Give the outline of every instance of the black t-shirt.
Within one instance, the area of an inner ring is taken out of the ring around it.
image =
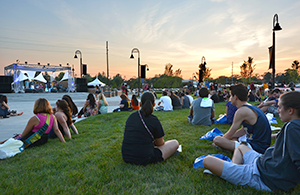
[[[214,103],[219,103],[219,98],[217,94],[215,94],[211,96],[211,100],[212,99]]]
[[[175,107],[181,107],[182,106],[179,98],[175,96],[171,96],[170,99],[171,97],[173,109]]]
[[[153,140],[151,136],[143,124],[137,111],[129,116],[126,122],[123,141],[122,148],[122,156],[124,161],[130,163],[138,164],[142,164],[154,155],[154,147]],[[140,111],[143,119],[145,123],[155,139],[160,138],[164,136],[164,132],[161,124],[157,117],[153,115],[147,116],[149,117],[144,117],[143,111]]]
[[[119,110],[123,111],[128,111],[132,109],[131,106],[131,102],[126,99],[122,99],[120,103],[121,104],[125,105],[124,106],[124,107]]]

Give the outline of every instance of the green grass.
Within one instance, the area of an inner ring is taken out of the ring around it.
[[[232,157],[231,153],[213,148],[210,141],[199,140],[198,138],[216,126],[225,133],[230,125],[194,126],[187,123],[188,109],[171,112],[157,112],[153,113],[160,119],[165,131],[165,140],[172,139],[178,139],[184,151],[177,156],[173,156],[165,162],[144,166],[137,166],[124,163],[121,154],[121,150],[125,121],[131,112],[112,113],[90,117],[85,120],[75,123],[80,135],[73,135],[74,140],[67,140],[67,143],[60,143],[58,139],[50,140],[46,145],[26,150],[12,158],[0,161],[0,171],[1,175],[0,186],[0,194],[231,194],[272,194],[258,191],[249,187],[232,185],[218,177],[203,175],[203,168],[193,169],[193,161],[201,155],[219,153]],[[226,112],[225,103],[215,104],[217,116]],[[287,194],[300,194],[299,186]],[[278,126],[282,126],[282,122],[278,119]]]

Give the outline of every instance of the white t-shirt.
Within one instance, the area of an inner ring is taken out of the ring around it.
[[[191,106],[193,101],[194,100],[192,96],[190,95],[185,95],[189,98],[190,104]]]
[[[159,101],[163,103],[164,111],[172,111],[173,110],[172,101],[170,97],[168,96],[163,96],[159,99],[161,100]]]

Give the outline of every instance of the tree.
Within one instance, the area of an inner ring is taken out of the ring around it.
[[[294,60],[292,64],[292,68],[297,70],[297,72],[300,68],[299,61],[298,60]]]
[[[182,77],[181,72],[183,71],[179,68],[175,71],[174,76],[178,77]]]
[[[296,83],[299,77],[299,75],[296,69],[287,69],[285,70],[284,79],[286,82],[287,83],[293,82]]]
[[[253,63],[253,58],[249,56],[247,61],[244,61],[242,65],[240,66],[241,72],[240,72],[242,76],[242,77],[247,78],[249,78],[249,82],[251,82],[251,76],[255,69],[255,66],[257,65],[253,65],[254,61]]]
[[[169,63],[165,65],[165,68],[164,75],[171,76],[173,76],[173,69],[172,71],[173,65]]]
[[[265,72],[263,76],[263,78],[265,82],[269,82],[271,80],[272,76],[273,75],[269,72]]]
[[[110,83],[110,86],[113,88],[121,88],[121,85],[123,82],[124,81],[121,75],[120,74],[116,74],[118,75],[115,75]]]

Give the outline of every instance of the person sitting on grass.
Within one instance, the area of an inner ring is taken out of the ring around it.
[[[126,111],[132,111],[132,107],[131,102],[127,95],[126,94],[122,94],[120,95],[121,101],[119,105],[119,108],[114,109],[113,112]]]
[[[139,110],[140,106],[140,104],[136,97],[136,95],[132,95],[131,103],[133,110]]]
[[[70,139],[73,137],[71,137],[70,128],[71,128],[74,133],[77,134],[79,134],[78,133],[77,129],[73,123],[72,118],[71,110],[68,104],[65,100],[58,100],[56,103],[55,116],[57,120],[58,126],[59,129],[62,134],[62,135],[66,135],[66,137]],[[48,137],[51,138],[56,138],[57,136],[53,129],[51,129],[51,130]]]
[[[245,145],[241,145],[235,149],[234,154],[232,158],[232,162],[226,162],[220,159],[210,156],[205,157],[202,164],[213,173],[225,180],[237,185],[247,185],[258,190],[273,191],[281,190],[283,191],[287,191],[296,186],[300,183],[300,141],[299,143],[300,135],[300,92],[296,91],[288,92],[280,96],[278,111],[280,119],[285,123],[277,136],[277,138],[273,146],[268,148],[263,154],[260,154]]]
[[[43,98],[40,98],[35,101],[33,112],[36,116],[31,117],[28,122],[23,132],[13,138],[21,140],[24,144],[24,149],[45,144],[48,140],[48,135],[52,127],[54,132],[61,142],[65,142],[65,140],[58,128],[58,123],[57,125],[56,117],[52,115],[53,111],[50,104],[47,99]]]
[[[160,162],[165,160],[175,153],[179,145],[178,140],[170,140],[165,142],[163,137],[165,134],[162,126],[159,120],[156,116],[152,115],[155,104],[155,99],[154,95],[150,92],[144,92],[141,97],[141,110],[135,112],[131,114],[128,118],[126,122],[123,141],[122,146],[122,155],[124,162],[139,165],[147,165],[147,164]]]
[[[99,113],[100,114],[106,114],[108,110],[108,105],[109,105],[103,93],[100,93],[98,96],[97,101],[98,99]]]
[[[263,112],[257,107],[247,103],[248,95],[248,91],[247,87],[243,84],[238,84],[231,87],[231,103],[237,106],[238,109],[235,113],[232,124],[229,130],[222,137],[220,136],[215,137],[213,141],[213,145],[220,147],[227,150],[234,151],[235,148],[242,143],[237,141],[240,137],[246,135],[247,145],[251,148],[260,153],[264,153],[265,150],[270,146],[271,142],[271,129],[268,120]],[[242,123],[242,128],[239,127]],[[244,141],[246,140],[238,140],[240,141]]]
[[[83,108],[82,108],[78,114],[79,119],[83,113],[85,117],[94,116],[98,114],[98,105],[93,94],[91,93],[89,93],[87,97],[87,99],[85,103]]]
[[[72,118],[75,118],[78,112],[78,109],[76,105],[73,101],[71,97],[69,95],[65,95],[61,98],[67,102],[71,110],[72,116]]]
[[[168,96],[167,91],[163,91],[162,93],[162,97],[161,97],[157,107],[158,112],[160,110],[167,111],[171,111],[173,110],[172,101],[170,97]],[[161,103],[163,103],[163,106],[161,106]]]
[[[212,125],[212,122],[213,124],[215,117],[215,110],[213,100],[209,99],[208,96],[209,93],[207,88],[204,87],[199,90],[199,95],[200,97],[194,100],[190,109],[190,114],[188,117],[188,121],[194,125]]]
[[[273,116],[278,116],[277,110],[278,106],[278,99],[281,94],[281,91],[279,89],[275,89],[271,92],[271,96],[272,97],[268,98],[268,100],[261,103],[256,107],[260,108],[264,113],[271,113],[275,115]]]

